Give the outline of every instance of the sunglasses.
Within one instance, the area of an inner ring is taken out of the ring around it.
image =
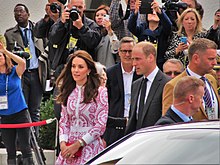
[[[171,76],[173,74],[176,76],[180,74],[182,72],[174,71],[168,71],[170,72],[165,72],[166,75]]]

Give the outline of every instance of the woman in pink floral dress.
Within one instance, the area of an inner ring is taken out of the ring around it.
[[[60,93],[57,98],[57,101],[62,104],[62,108],[61,117],[59,123],[59,131],[60,145],[61,151],[56,161],[56,165],[64,165],[83,164],[105,148],[100,136],[104,133],[106,126],[108,111],[108,106],[107,89],[100,86],[100,80],[96,70],[94,62],[91,57],[86,51],[78,50],[74,54],[70,55],[69,61],[59,77],[58,78],[57,83],[58,87],[59,85]]]

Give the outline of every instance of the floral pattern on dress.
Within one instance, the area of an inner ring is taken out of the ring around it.
[[[103,87],[99,87],[98,91],[98,95],[95,103],[93,100],[89,103],[86,104],[82,102],[84,98],[83,93],[85,88],[77,86],[72,92],[68,98],[67,106],[62,106],[61,117],[59,123],[59,128],[60,142],[63,141],[71,143],[79,139],[83,139],[87,145],[83,148],[82,152],[82,156],[77,158],[71,158],[67,159],[63,158],[60,153],[56,161],[56,165],[64,165],[83,164],[104,149],[104,147],[100,136],[104,133],[106,126],[107,119],[108,113],[108,101],[107,88]]]

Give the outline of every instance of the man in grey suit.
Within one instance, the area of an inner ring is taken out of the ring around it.
[[[157,56],[156,51],[154,45],[148,42],[140,42],[133,47],[132,54],[133,66],[134,66],[138,75],[144,75],[143,77],[135,81],[132,85],[131,98],[131,102],[130,115],[127,129],[126,130],[126,134],[127,134],[144,127],[153,126],[162,115],[162,94],[164,85],[171,79],[161,71],[160,71],[156,64],[156,60]],[[141,90],[143,85],[147,86],[145,90]],[[143,104],[141,107],[140,100],[143,100]],[[141,92],[146,93],[141,97]]]
[[[173,101],[173,103],[164,116],[163,116],[159,119],[155,125],[161,125],[177,123],[182,122],[189,122],[194,119],[191,117],[200,110],[200,107],[202,103],[204,93],[205,83],[200,79],[198,79],[192,76],[185,76],[180,79],[177,83],[174,88]]]

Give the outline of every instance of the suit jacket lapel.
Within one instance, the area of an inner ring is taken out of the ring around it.
[[[141,123],[143,123],[144,117],[146,115],[152,100],[153,100],[155,94],[160,84],[160,82],[162,78],[161,75],[162,73],[159,69],[158,73],[157,73],[155,78],[152,84],[149,92],[147,98],[146,102],[145,102],[143,115],[141,117]]]
[[[177,123],[180,122],[184,122],[170,107],[169,110],[168,110],[166,115],[170,117],[171,119]]]
[[[117,80],[120,91],[121,94],[122,92],[123,96],[123,100],[124,98],[124,88],[123,77],[122,72],[121,63],[118,63],[117,66],[115,75],[116,75]]]

